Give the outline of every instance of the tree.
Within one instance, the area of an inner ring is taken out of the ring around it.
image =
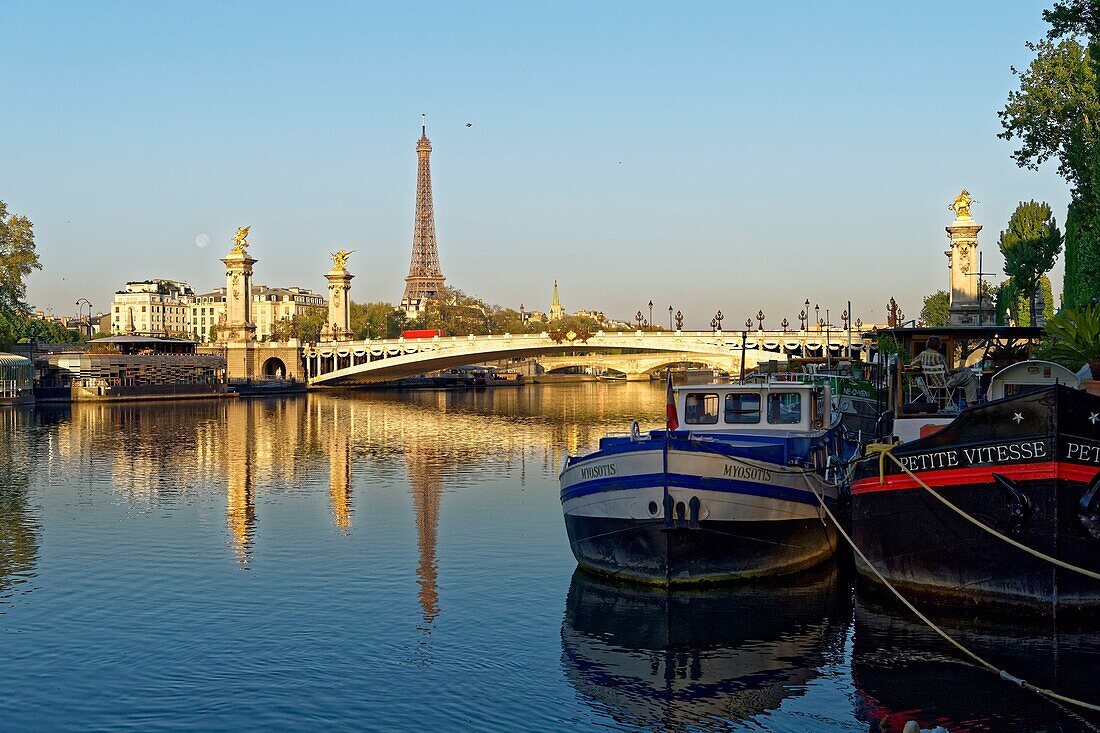
[[[273,342],[285,342],[296,336],[297,330],[297,326],[293,318],[284,316],[273,323],[270,330],[269,340]]]
[[[407,321],[404,311],[396,308],[391,304],[383,302],[373,302],[364,304],[352,303],[350,309],[351,329],[356,339],[379,338],[396,338],[405,330]]]
[[[1059,159],[1059,172],[1070,185],[1072,197],[1066,221],[1066,271],[1064,305],[1079,306],[1088,301],[1100,288],[1100,72],[1100,11],[1095,0],[1065,0],[1056,4],[1042,15],[1051,26],[1046,40],[1026,46],[1037,54],[1025,72],[1013,71],[1020,79],[1019,91],[1010,92],[1005,108],[999,114],[1003,128],[1000,137],[1009,140],[1018,139],[1021,145],[1012,155],[1019,166],[1035,169],[1051,158]],[[1088,46],[1082,46],[1077,37],[1087,38]]]
[[[921,325],[928,327],[939,327],[947,325],[950,305],[948,293],[942,289],[925,297],[919,319]]]
[[[447,335],[481,335],[489,333],[492,325],[491,316],[493,308],[480,299],[453,288],[444,288],[437,297],[429,300],[423,312],[409,325],[414,328],[435,329],[441,330]]]
[[[1004,271],[1012,280],[1018,294],[1028,298],[1029,322],[1036,322],[1036,295],[1041,277],[1052,268],[1062,245],[1062,237],[1048,204],[1032,201],[1020,203],[1010,218],[1007,229],[1001,232],[998,245],[1005,258]]]
[[[327,311],[319,309],[312,309],[307,312],[297,316],[292,319],[295,327],[295,331],[294,335],[302,342],[316,342],[320,340],[320,333],[327,320]]]
[[[1000,325],[1013,325],[1025,327],[1035,323],[1031,316],[1030,307],[1030,298],[1024,295],[1017,289],[1013,281],[1010,277],[1000,284],[996,291],[996,323]],[[1049,322],[1055,313],[1053,292],[1051,283],[1048,276],[1044,274],[1039,279],[1037,292],[1043,293],[1043,323]]]
[[[25,315],[29,309],[25,300],[26,290],[26,279],[32,271],[41,267],[35,248],[33,225],[26,217],[9,214],[5,203],[0,200],[0,311],[12,315],[16,314]]]
[[[1080,309],[1070,308],[1064,309],[1047,324],[1047,338],[1041,346],[1044,357],[1076,371],[1084,364],[1088,364],[1093,379],[1100,379],[1100,305],[1090,305]]]

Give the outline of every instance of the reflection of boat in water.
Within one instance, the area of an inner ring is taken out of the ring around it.
[[[776,581],[702,590],[661,590],[645,587],[616,585],[580,570],[573,574],[562,627],[562,663],[567,679],[592,707],[626,725],[665,730],[732,720],[744,720],[779,707],[785,698],[801,696],[831,657],[840,657],[850,611],[847,589],[838,584],[836,567],[830,566],[789,578],[787,585]]]
[[[925,625],[906,613],[864,598],[862,591],[856,604],[852,674],[859,702],[857,713],[873,730],[900,731],[907,720],[917,720],[924,729],[939,725],[954,733],[976,731],[1064,731],[1095,730],[1100,718],[1091,713],[1087,724],[1076,707],[1072,712],[1008,682],[969,661]],[[1093,633],[1067,632],[1055,628],[1013,627],[969,620],[936,619],[937,623],[953,637],[998,666],[1035,684],[1092,703],[1100,702],[1095,681],[1100,674],[1100,637]]]

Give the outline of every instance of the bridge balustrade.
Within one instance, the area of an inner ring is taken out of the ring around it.
[[[368,340],[364,341],[319,343],[305,347],[302,353],[307,377],[312,384],[343,379],[353,381],[357,376],[365,378],[383,361],[389,367],[401,361],[406,375],[436,370],[444,359],[453,364],[456,357],[469,357],[472,362],[491,353],[493,359],[540,355],[569,350],[603,352],[621,349],[651,349],[656,352],[675,352],[713,357],[739,357],[743,350],[759,350],[780,354],[794,353],[824,355],[826,350],[835,356],[858,353],[864,346],[856,339],[849,341],[846,333],[788,332],[749,331],[743,332],[699,331],[650,332],[641,330],[608,332],[600,330],[593,334],[572,334],[551,336],[550,332],[514,334],[500,334]]]

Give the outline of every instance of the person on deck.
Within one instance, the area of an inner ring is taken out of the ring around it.
[[[927,340],[925,349],[911,362],[911,366],[918,366],[923,370],[927,368],[944,368],[946,375],[946,384],[947,388],[963,387],[965,398],[968,406],[974,405],[977,401],[977,393],[979,382],[978,375],[966,366],[947,371],[945,356],[941,353],[942,341],[938,336],[932,336]]]

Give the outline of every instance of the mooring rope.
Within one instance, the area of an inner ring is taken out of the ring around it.
[[[855,543],[826,504],[822,495],[813,490],[815,496],[842,536],[853,550],[881,582],[914,614],[941,637],[982,667],[998,675],[1001,679],[1011,682],[1024,689],[1052,700],[1077,706],[1093,711],[1100,712],[1100,706],[1073,698],[1042,687],[1037,686],[1011,674],[988,661],[953,638],[918,609],[891,584]]]
[[[938,500],[961,517],[995,537],[1035,557],[1039,558],[1064,569],[1080,574],[1093,579],[1100,580],[1100,573],[1095,572],[1072,564],[1051,556],[1021,543],[980,521],[948,500],[932,488],[909,469],[892,453],[892,446],[877,450],[880,462],[880,484],[885,481],[884,468],[882,462],[884,457],[888,457],[911,478]]]

